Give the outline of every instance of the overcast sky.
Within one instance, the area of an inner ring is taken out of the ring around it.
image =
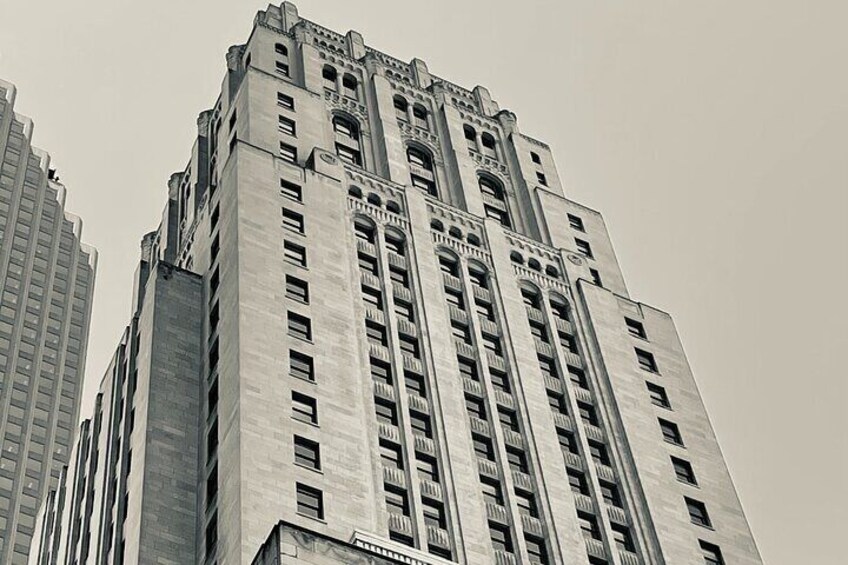
[[[340,32],[356,28],[370,45],[404,60],[421,57],[435,74],[469,88],[485,84],[498,102],[518,114],[521,131],[551,144],[568,196],[604,213],[633,297],[673,314],[765,562],[774,565],[844,562],[843,538],[848,519],[845,364],[836,360],[848,351],[848,267],[846,215],[848,211],[848,3],[841,1],[723,0],[614,2],[463,0],[412,2],[397,0],[301,0],[300,14]],[[247,39],[255,12],[266,4],[249,0],[85,0],[80,2],[0,0],[0,76],[19,86],[17,110],[35,120],[35,144],[50,152],[69,191],[68,209],[84,218],[84,239],[100,251],[83,416],[89,415],[92,397],[130,314],[131,282],[141,235],[157,227],[169,174],[185,167],[195,132],[196,113],[213,105],[223,74],[226,48]]]

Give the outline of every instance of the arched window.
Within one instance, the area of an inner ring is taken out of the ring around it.
[[[567,302],[561,297],[556,295],[552,295],[550,299],[550,306],[553,313],[556,317],[560,319],[565,321],[569,321],[569,310]]]
[[[468,270],[470,281],[476,286],[483,289],[489,289],[488,280],[488,271],[486,267],[478,263],[469,261]]]
[[[356,237],[369,243],[374,244],[376,241],[376,228],[373,222],[362,217],[357,217],[354,221],[354,229]]]
[[[386,203],[386,208],[388,211],[399,215],[402,211],[402,207],[398,202],[391,200]]]
[[[395,95],[393,98],[393,105],[395,110],[396,116],[399,121],[406,122],[409,120],[408,113],[408,103],[405,98],[399,95]]]
[[[435,178],[433,162],[431,155],[426,151],[417,147],[410,146],[407,150],[407,156],[410,166],[411,184],[433,196],[438,196]]]
[[[348,191],[349,196],[351,196],[360,199],[362,198],[362,192],[360,188],[356,186],[351,186]]]
[[[468,234],[467,238],[467,243],[475,247],[480,247],[481,243],[480,239],[477,235],[473,234]]]
[[[284,44],[276,43],[275,48],[276,57],[275,66],[277,73],[287,77],[290,76],[289,55],[288,49]]]
[[[484,211],[486,216],[496,220],[505,227],[510,228],[512,227],[504,190],[502,184],[492,177],[485,175],[478,176],[478,183],[483,197]]]
[[[406,240],[404,235],[393,230],[387,230],[385,234],[385,244],[388,250],[393,252],[401,256],[405,256]]]
[[[559,278],[559,271],[556,266],[551,265],[547,265],[545,269],[545,274],[553,278]]]
[[[344,74],[342,79],[342,83],[344,96],[351,99],[358,100],[358,81],[353,75],[349,74]]]
[[[528,260],[528,267],[533,270],[538,271],[540,272],[542,267],[541,268],[541,264],[536,258],[532,258]]]
[[[496,142],[494,136],[486,132],[481,135],[482,153],[487,157],[497,160]]]
[[[459,261],[455,255],[444,250],[438,250],[438,258],[440,269],[443,273],[456,277],[458,277],[460,272]]]
[[[431,228],[435,231],[442,232],[444,232],[444,226],[442,222],[440,220],[436,219],[432,219],[430,223]]]
[[[342,161],[357,166],[362,166],[362,155],[360,143],[360,133],[358,124],[352,119],[341,115],[334,115],[332,122],[335,135],[335,145],[336,153]]]
[[[429,129],[428,116],[428,111],[423,105],[419,104],[415,104],[413,107],[413,112],[414,124],[418,127],[424,129]]]
[[[333,91],[337,91],[337,72],[335,68],[329,65],[325,65],[322,70],[322,76],[324,83],[324,87],[329,90]]]
[[[477,135],[476,130],[471,126],[466,123],[463,127],[464,137],[468,146],[469,150],[478,151],[477,140]]]
[[[522,284],[520,291],[525,305],[532,308],[539,309],[541,306],[541,296],[537,288],[527,284]]]

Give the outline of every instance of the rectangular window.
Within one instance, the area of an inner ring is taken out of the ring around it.
[[[529,323],[531,331],[531,335],[541,341],[545,343],[549,343],[547,331],[544,324],[534,321],[530,321]]]
[[[290,75],[290,68],[288,64],[282,61],[276,61],[275,66],[276,72],[280,74],[287,77]]]
[[[666,442],[680,446],[684,446],[681,434],[677,425],[669,421],[662,419],[658,419],[659,424],[664,438]]]
[[[298,392],[292,391],[292,415],[293,419],[310,424],[318,424],[317,406],[317,402],[315,398],[302,394]]]
[[[590,244],[586,241],[581,239],[575,238],[575,243],[578,251],[582,254],[589,258],[593,258],[593,255]]]
[[[299,234],[305,234],[305,222],[303,214],[284,208],[282,210],[282,222],[284,228]]]
[[[503,505],[504,501],[500,482],[495,479],[480,475],[480,478],[483,496],[486,503],[497,505]]]
[[[307,282],[291,275],[286,275],[286,297],[305,304],[309,304],[309,287]]]
[[[307,262],[306,249],[302,246],[289,241],[284,241],[284,258],[288,263],[303,267],[307,267]]]
[[[280,142],[279,147],[280,157],[284,160],[291,163],[296,164],[297,162],[297,148],[284,142]]]
[[[469,327],[465,324],[452,319],[451,324],[451,329],[453,337],[466,344],[470,345],[472,341]]]
[[[428,438],[432,438],[432,431],[430,417],[425,414],[410,410],[409,415],[410,425],[414,434],[421,435]]]
[[[558,429],[557,432],[559,444],[562,451],[574,454],[578,454],[579,452],[575,436],[569,431]]]
[[[479,381],[479,376],[476,363],[474,361],[466,359],[462,357],[457,357],[458,364],[461,377],[469,379],[473,381]]]
[[[380,291],[363,285],[361,288],[362,297],[366,307],[370,306],[379,310],[383,310],[382,294]]]
[[[438,483],[439,479],[438,465],[436,459],[428,455],[421,453],[416,453],[416,465],[420,476],[427,480]]]
[[[373,344],[385,347],[387,344],[387,336],[385,327],[376,322],[367,319],[366,324],[366,335],[369,342]]]
[[[394,266],[390,266],[389,270],[390,274],[390,279],[393,283],[405,288],[409,288],[409,279],[407,271]]]
[[[584,512],[578,511],[578,521],[582,532],[585,539],[601,540],[600,532],[596,518],[591,514]]]
[[[280,179],[280,194],[289,199],[299,202],[303,202],[303,195],[301,186],[283,179]]]
[[[389,513],[405,516],[409,516],[410,511],[409,506],[408,496],[405,490],[399,488],[391,485],[385,485],[386,506]]]
[[[581,419],[587,424],[595,426],[598,426],[599,421],[598,420],[596,412],[593,406],[584,402],[578,401],[578,409]]]
[[[513,553],[513,546],[508,526],[498,524],[489,522],[489,525],[491,542],[494,550],[509,553]]]
[[[602,280],[600,274],[598,270],[593,268],[589,268],[590,275],[594,284],[599,287],[603,287]]]
[[[549,561],[544,540],[541,538],[537,538],[534,536],[527,535],[525,538],[530,564],[548,565]]]
[[[692,465],[687,461],[672,456],[671,459],[677,479],[678,481],[692,485],[697,485],[697,482]]]
[[[404,374],[407,393],[413,394],[426,399],[426,387],[423,375],[406,371]]]
[[[371,368],[370,372],[372,377],[375,381],[380,382],[389,386],[393,386],[393,381],[391,367],[389,364],[377,359],[371,358],[370,360]]]
[[[473,434],[472,439],[475,452],[479,458],[481,457],[490,461],[494,461],[495,458],[492,443],[490,439],[484,436],[477,434]]]
[[[539,366],[543,376],[555,379],[559,379],[559,375],[554,360],[540,355],[538,356]]]
[[[293,120],[282,115],[278,115],[278,130],[282,133],[292,136],[296,136],[296,122]]]
[[[515,492],[517,504],[520,514],[536,518],[538,517],[538,510],[534,496],[531,492],[527,492],[518,490]]]
[[[484,302],[475,301],[475,309],[479,317],[485,320],[493,322],[495,321],[495,317],[494,310],[492,305]]]
[[[453,306],[461,310],[464,310],[464,302],[462,292],[457,290],[446,288],[445,289],[446,300],[448,304]]]
[[[547,395],[550,408],[555,412],[560,414],[567,415],[568,413],[567,406],[564,395],[558,391],[547,390]]]
[[[307,341],[311,341],[312,337],[312,331],[311,320],[308,318],[292,312],[288,312],[288,332],[290,336]]]
[[[484,212],[486,217],[493,219],[505,227],[510,228],[511,226],[510,220],[507,212],[494,207],[484,203]]]
[[[575,337],[569,334],[561,332],[558,332],[559,341],[563,348],[569,352],[578,355],[579,353]]]
[[[401,470],[403,470],[403,463],[402,450],[400,445],[391,442],[387,440],[381,439],[379,443],[381,458],[383,467]]]
[[[324,516],[323,493],[319,490],[300,483],[296,483],[296,494],[297,512],[308,517],[323,520]]]
[[[294,459],[296,464],[315,470],[320,470],[321,466],[320,457],[320,448],[318,443],[308,439],[298,436],[294,436]]]
[[[515,411],[507,408],[499,407],[498,410],[499,422],[504,428],[512,431],[518,433],[520,428],[517,415]]]
[[[635,550],[629,528],[620,524],[612,523],[611,526],[613,539],[618,549],[631,552]]]
[[[654,357],[652,353],[643,350],[638,348],[635,348],[636,355],[640,368],[649,372],[658,373],[658,368]]]
[[[508,375],[506,373],[499,370],[490,368],[490,377],[493,387],[500,390],[505,393],[509,394],[511,391]]]
[[[422,502],[424,521],[426,526],[442,529],[446,529],[446,521],[443,503],[424,498]]]
[[[293,111],[295,108],[294,99],[290,96],[283,93],[277,92],[277,103],[279,106]]]
[[[521,449],[510,446],[506,446],[507,460],[511,469],[514,471],[518,471],[524,473],[528,473],[528,465],[526,455]]]
[[[584,224],[582,218],[571,214],[567,214],[568,221],[571,228],[581,232],[585,232]]]
[[[606,446],[594,440],[589,440],[589,451],[592,458],[598,464],[609,466],[610,464],[610,460]]]
[[[373,257],[359,252],[358,257],[358,265],[360,270],[362,271],[376,276],[378,273],[378,264],[377,259]]]
[[[646,334],[644,326],[641,322],[625,317],[625,321],[628,331],[632,336],[643,339],[646,339]]]
[[[397,426],[398,422],[396,406],[394,402],[375,397],[375,410],[377,419],[379,422],[392,425]]]
[[[489,335],[487,334],[483,334],[482,337],[483,344],[485,349],[490,352],[499,357],[503,356],[502,355],[502,349],[500,339],[496,336]]]
[[[290,369],[289,374],[294,377],[313,382],[315,381],[314,364],[312,357],[308,355],[292,350],[290,350]]]
[[[567,473],[571,490],[577,494],[588,495],[589,491],[587,482],[584,473],[571,469],[567,469]]]
[[[482,399],[466,394],[465,399],[465,405],[469,415],[478,418],[482,420],[486,420],[486,410],[484,401]]]
[[[546,177],[543,172],[536,171],[537,181],[543,186],[547,186],[547,181]]]
[[[360,151],[348,147],[340,143],[335,144],[336,153],[341,161],[356,166],[361,166],[362,160]]]
[[[692,523],[704,527],[712,527],[711,522],[704,503],[687,497],[685,497],[686,506]]]
[[[569,366],[568,368],[569,378],[572,383],[579,388],[588,389],[588,382],[584,371],[578,368]]]
[[[419,347],[417,338],[401,334],[399,336],[399,345],[402,353],[405,353],[415,358],[419,358]]]
[[[667,393],[663,387],[646,381],[647,390],[648,389],[651,401],[655,405],[664,408],[669,409],[671,408]]]
[[[699,543],[703,556],[705,565],[726,565],[720,549],[717,545],[715,545],[699,539]]]
[[[409,322],[414,323],[414,310],[412,304],[396,298],[394,302],[394,309],[397,316]]]
[[[622,503],[618,488],[615,484],[600,480],[599,484],[603,499],[607,505],[622,508]]]

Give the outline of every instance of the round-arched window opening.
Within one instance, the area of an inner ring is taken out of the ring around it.
[[[517,251],[512,251],[510,254],[510,260],[515,263],[520,264],[524,264],[524,260],[522,255]]]

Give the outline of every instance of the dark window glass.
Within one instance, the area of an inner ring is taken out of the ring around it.
[[[665,441],[677,445],[684,446],[681,434],[677,425],[669,421],[661,419],[658,420]]]
[[[672,462],[677,479],[682,482],[693,485],[697,485],[697,481],[692,466],[689,462],[679,458],[671,457]]]
[[[658,371],[656,362],[653,354],[635,347],[635,351],[639,365],[642,369],[650,372],[657,373]]]
[[[625,322],[629,333],[633,336],[639,338],[646,339],[646,334],[644,326],[641,322],[629,318],[625,318]]]
[[[324,519],[323,495],[320,490],[298,483],[297,482],[296,488],[297,512],[306,516],[318,519]]]
[[[301,186],[282,179],[280,179],[280,192],[282,196],[298,202],[302,202],[303,198],[302,190]]]
[[[296,420],[307,423],[313,424],[317,424],[317,403],[315,398],[293,391],[292,392],[292,417]]]
[[[293,312],[288,312],[288,332],[290,336],[309,341],[311,341],[312,337],[312,328],[310,319]]]
[[[312,357],[302,353],[292,350],[290,353],[290,375],[299,378],[310,381],[315,381],[314,364]]]
[[[663,387],[653,383],[647,382],[646,384],[650,397],[652,403],[657,406],[664,408],[670,409],[671,407],[666,391]]]
[[[304,303],[309,303],[309,287],[307,282],[291,275],[286,275],[286,296],[291,299]]]
[[[299,436],[294,436],[294,451],[295,463],[312,469],[319,470],[321,468],[319,443]]]
[[[705,504],[702,502],[686,497],[685,500],[690,518],[693,524],[699,525],[705,527],[711,527],[711,522]]]
[[[581,232],[585,232],[584,224],[582,218],[568,213],[567,217],[569,222],[570,227]]]

